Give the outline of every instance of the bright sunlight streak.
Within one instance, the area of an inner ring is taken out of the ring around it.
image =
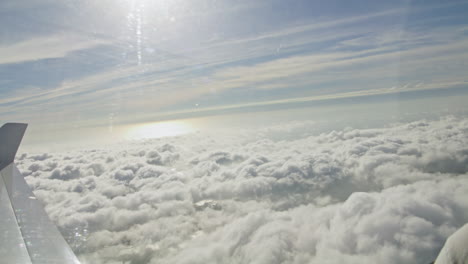
[[[190,133],[195,131],[193,127],[187,122],[181,121],[165,121],[167,122],[147,123],[142,124],[138,125],[135,125],[130,128],[127,133],[127,139],[140,139],[157,138],[174,136],[186,134]]]

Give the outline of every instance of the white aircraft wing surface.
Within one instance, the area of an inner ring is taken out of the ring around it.
[[[27,124],[10,123],[3,125],[0,129],[0,259],[2,263],[62,264],[75,263],[80,263],[55,225],[51,222],[43,208],[42,204],[38,201],[25,181],[24,178],[14,163],[14,157],[26,129]]]

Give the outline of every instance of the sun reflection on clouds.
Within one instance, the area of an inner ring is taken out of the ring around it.
[[[126,134],[126,139],[143,139],[156,138],[176,136],[195,132],[194,127],[187,121],[178,120],[176,121],[169,121],[150,123],[146,123],[134,125],[129,128]]]

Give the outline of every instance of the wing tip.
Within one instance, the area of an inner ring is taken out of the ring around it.
[[[24,123],[6,123],[0,127],[0,169],[4,168],[7,165],[14,161],[14,158],[27,128],[28,124]]]

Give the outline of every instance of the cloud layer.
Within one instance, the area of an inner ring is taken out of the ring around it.
[[[130,142],[125,145],[65,153],[22,154],[17,163],[38,198],[44,203],[51,218],[59,227],[83,263],[237,263],[428,263],[434,259],[448,236],[468,221],[468,119],[448,117],[437,121],[421,121],[374,129],[346,129],[312,136],[307,134],[292,141],[286,137],[295,131],[288,131],[282,126],[229,135],[215,135],[195,134],[178,137]],[[296,123],[291,130],[303,131],[304,127]]]

